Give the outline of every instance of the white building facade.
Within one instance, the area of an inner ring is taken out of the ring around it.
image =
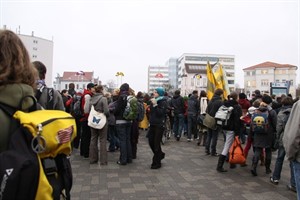
[[[31,61],[41,61],[46,67],[47,68],[46,79],[45,79],[47,86],[53,86],[53,82],[52,84],[53,78],[53,41],[45,39],[39,37],[35,37],[33,32],[32,31],[32,35],[28,35],[18,34],[18,35],[24,44],[29,54]]]
[[[289,82],[290,86],[290,88],[289,92],[294,96],[296,93],[296,72],[298,68],[298,67],[293,65],[287,64],[280,64],[272,62],[265,62],[249,67],[243,69],[244,73],[244,83],[245,93],[249,96],[254,93],[254,91],[258,89],[259,90],[263,93],[270,94],[270,84],[273,83],[284,83]]]
[[[206,71],[207,62],[209,61],[211,65],[218,62],[223,66],[223,69],[226,74],[228,82],[229,89],[230,91],[234,90],[235,78],[235,72],[234,74],[235,66],[235,57],[232,55],[208,54],[197,54],[185,53],[179,57],[178,62],[178,87],[181,91],[181,95],[186,95],[190,94],[194,89],[199,91],[204,90],[206,91],[207,87],[207,69]]]
[[[154,89],[158,87],[164,87],[164,85],[169,85],[169,68],[166,66],[162,66],[159,65],[155,66],[148,66],[148,92],[153,92]]]

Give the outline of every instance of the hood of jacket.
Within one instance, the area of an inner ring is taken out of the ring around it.
[[[97,93],[93,94],[93,95],[90,100],[90,103],[91,105],[95,105],[103,96],[103,94],[101,93]]]

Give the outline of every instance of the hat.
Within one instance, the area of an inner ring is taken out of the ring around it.
[[[160,87],[159,87],[155,89],[159,95],[160,96],[164,96],[165,91],[164,88]]]
[[[129,85],[126,83],[122,84],[120,87],[120,91],[129,91]]]
[[[95,84],[93,83],[88,83],[87,88],[88,89],[95,87]]]

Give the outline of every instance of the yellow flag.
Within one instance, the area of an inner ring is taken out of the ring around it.
[[[215,89],[216,89],[216,82],[211,66],[209,62],[207,62],[207,68],[206,66],[207,70],[207,97],[209,100],[213,97]]]
[[[223,89],[224,93],[223,94],[224,99],[227,99],[227,97],[230,93],[228,85],[228,83],[226,75],[223,70],[223,68],[221,64],[220,63],[217,69],[214,74],[214,75],[216,82],[216,88]]]

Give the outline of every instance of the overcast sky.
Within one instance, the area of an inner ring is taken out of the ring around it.
[[[164,65],[170,57],[178,57],[185,53],[216,54],[224,54],[235,55],[236,77],[236,83],[243,87],[243,69],[266,61],[299,66],[299,0],[268,1],[224,0],[217,1],[213,0],[203,1],[177,0],[128,0],[66,1],[62,0],[56,1],[28,1],[0,0],[0,21],[1,29],[5,25],[14,32],[20,25],[22,34],[31,35],[32,30],[36,36],[54,41],[54,63],[53,76],[60,72],[60,76],[65,71],[94,71],[96,76],[104,83],[111,79],[116,80],[115,74],[119,71],[124,72],[123,82],[128,82],[133,89],[147,91],[147,70],[149,65]],[[300,83],[300,73],[298,68],[298,83]]]

